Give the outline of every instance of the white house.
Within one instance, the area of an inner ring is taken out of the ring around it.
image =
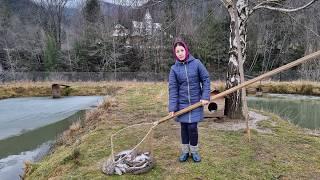
[[[162,26],[162,24],[160,23],[154,23],[150,13],[148,9],[147,9],[143,19],[142,21],[132,21],[132,24],[131,29],[127,29],[127,28],[120,24],[117,24],[114,28],[114,29],[112,33],[112,37],[125,37],[127,38],[126,42],[129,44],[134,44],[138,43],[145,37],[149,38],[156,35],[160,34]]]

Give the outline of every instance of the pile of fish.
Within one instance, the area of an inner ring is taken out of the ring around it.
[[[147,172],[153,168],[155,164],[154,160],[151,156],[150,152],[140,152],[129,150],[124,150],[126,151],[122,151],[116,155],[115,155],[114,160],[114,162],[112,157],[110,157],[102,166],[102,170],[105,174],[110,175],[116,174],[121,175],[127,173],[139,174]]]

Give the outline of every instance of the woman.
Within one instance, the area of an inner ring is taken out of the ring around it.
[[[190,54],[187,46],[185,42],[180,39],[175,41],[173,47],[173,51],[175,59],[175,64],[171,68],[169,76],[169,114],[173,116],[175,111],[176,112],[200,101],[204,105],[208,104],[210,99],[210,81],[208,72],[205,67],[200,60],[196,59]],[[197,127],[198,123],[203,120],[203,107],[200,107],[182,115],[178,116],[176,120],[181,123],[181,132],[182,152],[178,160],[181,162],[187,161],[190,154],[194,162],[200,162],[201,160],[198,149],[198,131]]]

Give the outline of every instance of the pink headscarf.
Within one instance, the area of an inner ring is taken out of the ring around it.
[[[189,51],[188,47],[184,41],[180,39],[177,39],[174,43],[173,48],[173,52],[175,59],[181,62],[183,62],[187,60],[189,56]],[[185,49],[185,53],[186,55],[184,60],[180,60],[176,55],[175,50],[175,46],[176,48],[177,44],[182,45]]]

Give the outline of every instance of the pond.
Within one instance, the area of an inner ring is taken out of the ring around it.
[[[248,106],[255,109],[273,113],[279,115],[280,117],[289,121],[304,128],[315,129],[320,129],[320,97],[314,96],[310,96],[287,94],[267,94],[263,97],[248,97]]]
[[[34,161],[40,160],[49,150],[51,144],[55,138],[75,121],[84,118],[85,110],[96,105],[103,100],[103,96],[75,96],[58,99],[53,99],[49,97],[14,98],[10,99],[0,100],[0,175],[1,179],[20,179],[19,176],[23,171],[23,162],[27,160]]]

